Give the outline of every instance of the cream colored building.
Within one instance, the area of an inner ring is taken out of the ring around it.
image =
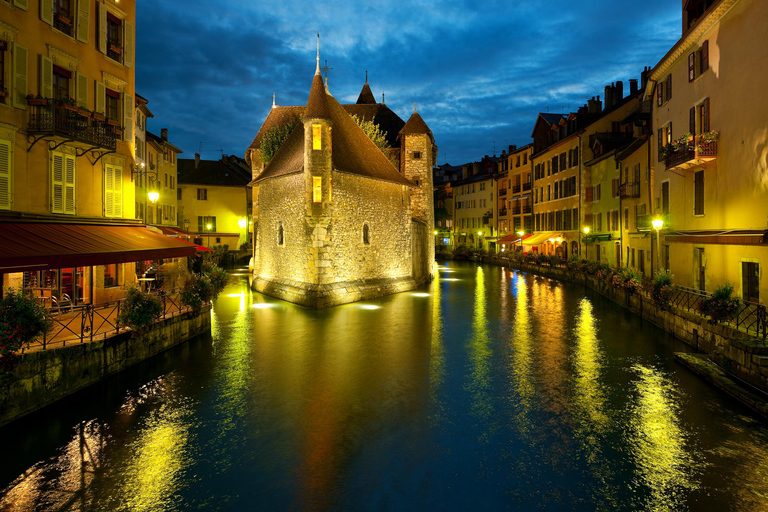
[[[713,2],[683,2],[683,36],[651,71],[646,94],[654,104],[651,161],[655,201],[653,214],[664,218],[661,255],[662,265],[671,269],[678,284],[710,291],[727,282],[732,283],[740,299],[756,301],[764,300],[768,294],[768,282],[762,274],[768,258],[768,163],[766,145],[768,130],[765,113],[765,84],[768,79],[768,60],[765,49],[768,45],[768,2],[760,0],[721,0]]]
[[[495,229],[495,219],[498,215],[498,207],[494,200],[496,183],[493,174],[484,172],[479,162],[465,165],[462,169],[462,178],[453,184],[454,206],[454,247],[465,246],[471,249],[489,249],[489,238],[495,239],[498,234]]]

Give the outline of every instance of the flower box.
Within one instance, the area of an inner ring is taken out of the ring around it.
[[[122,49],[120,46],[110,43],[108,45],[108,49],[109,51],[118,55],[122,54]]]
[[[108,118],[107,120],[107,124],[109,124],[111,126],[115,126],[115,127],[119,126],[119,122],[118,121],[114,119]]]
[[[71,111],[76,112],[80,109],[75,105],[70,103],[64,102],[60,102],[59,106],[65,109]]]
[[[72,19],[67,16],[63,14],[59,13],[55,14],[55,19],[59,22],[63,24],[71,27],[72,25]]]
[[[28,98],[27,101],[29,105],[36,106],[44,106],[48,104],[48,100],[45,98]]]
[[[78,108],[77,112],[80,116],[88,118],[89,116],[90,118],[91,113],[89,110],[82,108]]]
[[[7,92],[5,91],[0,91],[0,98],[5,98],[7,96]]]
[[[97,112],[92,112],[91,115],[91,117],[95,120],[103,122],[106,121],[106,116]]]

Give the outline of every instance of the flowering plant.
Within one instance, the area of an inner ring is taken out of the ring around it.
[[[710,316],[709,323],[715,324],[729,320],[735,316],[739,308],[739,299],[731,296],[733,289],[733,285],[726,283],[715,289],[712,296],[702,299],[698,305],[698,309],[701,314]]]
[[[655,303],[660,309],[668,311],[670,308],[670,303],[674,289],[674,285],[672,284],[673,276],[669,270],[661,269],[655,274],[651,291],[651,296]]]
[[[30,291],[15,291],[11,288],[0,301],[0,370],[11,370],[16,362],[16,352],[42,334],[50,330],[52,323],[48,310],[43,305],[39,303]]]

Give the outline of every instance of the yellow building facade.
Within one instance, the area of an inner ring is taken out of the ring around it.
[[[762,274],[768,257],[766,222],[768,216],[768,164],[766,146],[768,130],[762,105],[768,69],[763,63],[768,37],[768,3],[757,0],[721,0],[709,3],[704,12],[687,12],[698,5],[683,4],[683,36],[651,72],[645,96],[654,104],[651,164],[654,175],[654,214],[665,221],[661,239],[661,265],[672,270],[677,284],[710,291],[727,282],[733,284],[739,298],[758,302],[768,295],[768,282]]]

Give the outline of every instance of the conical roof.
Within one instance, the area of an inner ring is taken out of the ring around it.
[[[400,135],[417,134],[428,134],[434,143],[434,137],[430,129],[418,113],[415,110],[400,132]]]
[[[305,118],[314,119],[330,119],[330,114],[327,103],[327,96],[325,86],[323,82],[322,77],[318,70],[314,76],[310,93],[306,108],[304,113]]]
[[[356,104],[377,104],[376,100],[371,90],[369,85],[366,81],[357,100]]]

